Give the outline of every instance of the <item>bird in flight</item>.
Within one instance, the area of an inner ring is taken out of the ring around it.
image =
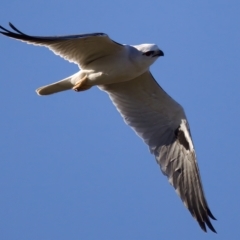
[[[182,106],[169,96],[158,84],[148,69],[159,57],[164,56],[163,51],[159,49],[157,45],[153,44],[127,45],[118,43],[109,38],[107,34],[101,33],[79,34],[75,35],[44,37],[27,35],[20,31],[13,25],[9,23],[12,30],[8,30],[0,25],[0,33],[9,37],[31,44],[47,47],[56,54],[71,62],[78,64],[80,71],[62,80],[52,84],[38,88],[36,91],[38,95],[48,95],[71,89],[78,92],[87,90],[94,86],[98,86],[99,88],[107,93],[124,120],[149,147],[150,151],[154,156],[163,174],[167,176],[170,183],[194,218],[196,219],[202,230],[206,231],[206,224],[211,231],[216,232],[211,223],[210,218],[216,220],[210,210],[205,197],[202,185],[194,147],[192,140],[188,122]]]

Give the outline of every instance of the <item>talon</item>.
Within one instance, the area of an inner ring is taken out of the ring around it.
[[[87,80],[87,75],[85,75],[81,80],[76,83],[72,89],[77,92],[86,90],[90,88],[92,87],[90,85],[86,85],[86,83],[88,79]]]
[[[81,80],[80,82],[76,83],[72,89],[75,91],[78,91],[76,92],[80,91],[80,89],[82,84]]]

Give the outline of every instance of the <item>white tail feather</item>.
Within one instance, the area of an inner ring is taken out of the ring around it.
[[[71,88],[75,85],[71,83],[72,76],[71,76],[67,78],[52,84],[41,87],[36,90],[37,94],[40,95],[48,95],[63,91],[73,89]]]

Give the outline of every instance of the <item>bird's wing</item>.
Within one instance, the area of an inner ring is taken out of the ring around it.
[[[149,147],[151,152],[155,155],[157,163],[159,164],[162,171],[168,178],[169,181],[173,186],[187,208],[188,208],[192,215],[198,222],[201,228],[206,231],[205,223],[214,233],[215,231],[212,225],[209,218],[215,219],[210,210],[204,195],[194,149],[189,128],[183,108],[166,93],[158,84],[154,79],[150,72],[145,72],[144,74],[130,81],[113,84],[99,86],[100,89],[107,92],[116,107],[127,124],[131,126],[134,130],[145,142]]]
[[[73,62],[77,64],[82,68],[86,67],[90,63],[99,58],[116,53],[117,52],[123,50],[124,46],[111,40],[107,35],[103,33],[99,33],[81,34],[75,35],[57,36],[47,37],[33,36],[27,35],[20,31],[14,26],[9,22],[10,27],[15,31],[10,31],[0,25],[0,33],[9,37],[26,42],[30,44],[38,45],[47,47],[51,50],[57,55],[59,55],[68,61]]]

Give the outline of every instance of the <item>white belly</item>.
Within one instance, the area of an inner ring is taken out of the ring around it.
[[[81,75],[86,76],[84,75],[88,75],[88,84],[93,85],[99,85],[115,83],[121,82],[128,81],[135,78],[145,72],[148,68],[148,66],[144,67],[139,65],[134,62],[129,60],[128,56],[123,56],[124,53],[121,52],[119,55],[112,56],[108,56],[104,58],[102,58],[91,63],[87,66],[87,69],[82,69],[81,71]],[[124,61],[120,60],[124,58]]]

